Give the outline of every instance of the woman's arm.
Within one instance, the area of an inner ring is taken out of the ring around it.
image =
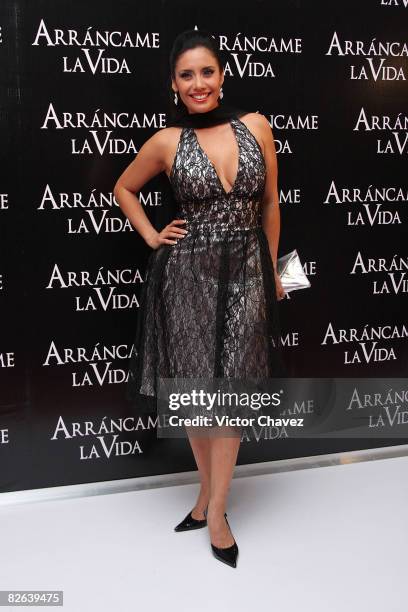
[[[275,272],[280,234],[280,213],[278,187],[278,169],[276,152],[274,140],[271,128],[266,118],[262,115],[258,113],[258,120],[264,146],[264,154],[267,172],[266,186],[262,203],[262,224],[267,237]]]
[[[115,198],[121,209],[137,232],[141,235],[147,244],[151,246],[158,233],[150,222],[139,199],[136,197],[135,192],[139,192],[143,185],[155,176],[165,170],[166,148],[168,145],[168,135],[165,135],[165,129],[157,132],[143,144],[135,158],[124,171],[115,184],[113,191]]]

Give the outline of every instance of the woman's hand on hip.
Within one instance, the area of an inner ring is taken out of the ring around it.
[[[178,239],[184,238],[188,231],[180,227],[177,225],[186,223],[186,221],[179,219],[175,219],[165,226],[165,228],[159,232],[147,241],[146,241],[149,246],[156,250],[163,244],[177,244]]]

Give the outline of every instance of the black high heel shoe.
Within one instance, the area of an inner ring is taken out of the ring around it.
[[[237,566],[237,559],[239,550],[236,542],[234,539],[234,543],[231,547],[223,548],[217,547],[211,543],[211,546],[213,554],[217,559],[225,563],[234,568]],[[227,513],[225,513],[224,516],[232,536],[232,534],[227,518]]]
[[[186,517],[173,529],[177,532],[198,529],[207,526],[207,522],[206,518],[200,520],[192,518],[191,510]],[[207,511],[204,511],[205,518],[207,515]]]

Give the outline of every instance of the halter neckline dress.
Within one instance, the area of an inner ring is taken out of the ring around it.
[[[156,408],[158,378],[215,378],[238,379],[284,377],[286,370],[282,355],[278,307],[272,261],[267,238],[261,223],[261,206],[266,180],[266,166],[262,150],[249,128],[236,116],[229,121],[235,133],[239,152],[237,174],[232,189],[226,191],[214,166],[200,145],[193,127],[182,127],[169,179],[179,208],[175,217],[188,221],[182,226],[189,232],[174,245],[163,244],[150,254],[141,293],[136,333],[129,362],[126,396],[141,412],[150,412]]]

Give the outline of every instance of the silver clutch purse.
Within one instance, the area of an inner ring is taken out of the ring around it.
[[[295,250],[282,257],[277,259],[277,271],[281,281],[285,293],[288,293],[292,291],[310,287],[311,285],[303,270],[297,251]]]

